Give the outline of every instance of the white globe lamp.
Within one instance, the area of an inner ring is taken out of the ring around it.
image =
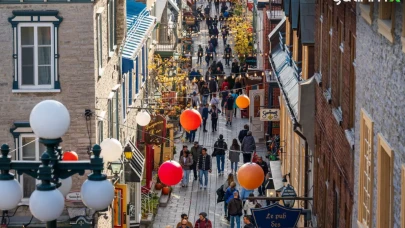
[[[114,188],[112,184],[112,183],[107,180],[100,181],[86,180],[83,184],[81,188],[81,194],[83,203],[89,208],[90,208],[97,211],[100,210],[106,209],[110,205],[114,198]]]
[[[72,187],[72,179],[73,178],[69,177],[65,179],[60,179],[61,185],[58,189],[62,194],[65,198],[67,195],[70,191]]]
[[[142,110],[143,111],[138,112],[136,116],[136,120],[137,124],[141,126],[145,126],[149,124],[151,120],[151,116],[146,111]]]
[[[100,145],[100,146],[102,150],[100,156],[103,157],[104,162],[110,162],[115,161],[121,158],[123,151],[123,149],[121,143],[116,139],[112,138],[108,138],[104,140],[103,141]]]
[[[5,210],[9,210],[13,209],[17,207],[18,203],[20,203],[23,196],[22,188],[21,187],[19,183],[14,179],[10,180],[0,180],[0,196],[4,196],[0,201],[0,210],[4,211]]]
[[[30,125],[33,131],[38,137],[46,139],[57,139],[62,137],[67,131],[69,127],[70,123],[70,116],[68,111],[65,106],[61,103],[57,101],[53,100],[44,100],[36,105],[32,110],[30,116]]]
[[[62,194],[59,190],[55,189],[54,190],[46,191],[35,190],[32,194],[29,200],[29,207],[31,212],[33,216],[43,222],[53,221],[60,217],[63,211],[64,207],[64,198]]]

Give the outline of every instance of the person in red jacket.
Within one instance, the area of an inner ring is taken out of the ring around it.
[[[202,211],[199,215],[199,219],[196,222],[194,228],[212,228],[212,224],[210,220],[205,217],[207,217],[207,213],[203,212]]]
[[[221,91],[227,90],[225,89],[229,88],[229,83],[226,78],[222,84],[221,89]]]

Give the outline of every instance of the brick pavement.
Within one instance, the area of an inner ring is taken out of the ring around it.
[[[200,212],[206,212],[209,218],[212,222],[214,228],[229,227],[229,223],[224,218],[224,206],[222,202],[218,204],[216,202],[216,189],[224,183],[228,174],[231,170],[230,163],[226,154],[225,165],[225,175],[221,176],[217,176],[216,161],[215,157],[213,160],[213,170],[208,179],[209,182],[207,190],[200,190],[198,181],[193,181],[193,175],[191,170],[189,184],[187,188],[183,188],[179,185],[173,186],[173,190],[170,201],[167,207],[160,207],[153,224],[153,228],[162,228],[168,225],[176,226],[180,219],[182,213],[188,214],[190,221],[194,224],[197,219]],[[210,119],[208,120],[207,127],[208,132],[204,133],[199,129],[196,134],[196,139],[203,147],[207,147],[209,155],[213,152],[212,148],[219,135],[223,134],[228,147],[231,145],[232,139],[237,138],[239,132],[248,121],[248,119],[241,119],[239,109],[236,117],[232,123],[232,127],[225,127],[226,120],[224,116],[220,116],[218,123],[218,132],[212,133]],[[204,47],[208,42],[208,31],[205,22],[200,22],[201,30],[200,35],[193,38],[194,42],[194,50],[197,51],[199,43]],[[220,57],[224,52],[224,46],[220,38],[217,50],[218,56],[216,60],[220,60],[224,65],[224,70],[227,76],[230,74],[230,68],[225,66],[225,61]],[[278,179],[277,185],[281,185],[281,174],[279,169],[280,165],[275,165],[277,170],[272,169],[274,179]],[[200,69],[201,73],[205,74],[207,68],[204,63],[203,66],[196,65],[197,57],[193,57],[193,65],[196,69]],[[257,150],[259,155],[265,155],[265,144],[257,144]],[[176,148],[182,148],[183,143],[179,139],[176,143]],[[175,160],[179,160],[179,150],[175,156]],[[241,155],[239,166],[243,164]],[[191,149],[192,143],[186,143]],[[214,10],[210,13],[213,15]]]

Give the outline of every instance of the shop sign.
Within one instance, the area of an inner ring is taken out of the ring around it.
[[[263,121],[280,121],[280,110],[278,109],[260,109],[260,120]]]
[[[251,208],[252,214],[258,228],[280,228],[291,227],[291,228],[295,227],[299,219],[302,209],[293,208],[289,208],[282,206],[276,203],[267,207],[259,208]]]
[[[160,115],[154,115],[156,116],[152,116],[152,120],[151,121],[148,125],[144,127],[144,135],[145,143],[148,144],[152,144],[159,145],[163,143],[166,135],[166,119],[164,116]]]
[[[246,57],[245,62],[246,63],[250,66],[254,68],[257,66],[257,58],[255,57]]]
[[[71,192],[67,194],[66,197],[66,201],[73,202],[82,202],[81,193],[82,192]]]

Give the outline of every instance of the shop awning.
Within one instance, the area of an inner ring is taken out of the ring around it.
[[[289,62],[292,61],[287,53],[283,49],[283,43],[279,43],[282,44],[273,49],[271,56],[271,64],[277,81],[279,85],[280,89],[282,89],[287,97],[283,96],[286,101],[287,105],[289,105],[293,113],[291,113],[294,117],[298,117],[298,112],[299,106],[298,108],[299,94],[299,83],[298,76],[295,69],[291,66]]]
[[[300,0],[291,0],[291,13],[290,17],[292,20],[292,29],[298,29],[299,20],[299,16],[300,10],[299,11],[300,4]]]
[[[288,17],[289,17],[290,13],[290,8],[291,0],[284,0],[284,8],[285,16]]]
[[[315,8],[316,0],[302,0],[300,4],[300,28],[299,28],[301,36],[301,43],[305,45],[306,44],[314,44],[315,42]]]
[[[148,15],[139,15],[136,19],[136,21],[128,28],[127,37],[124,46],[122,55],[123,59],[135,59],[140,49],[144,44],[145,40],[147,40],[147,38],[152,31],[156,22],[156,18]]]
[[[168,0],[169,3],[178,13],[180,10],[177,5],[177,3],[173,0]]]
[[[167,5],[167,1],[169,0],[156,0],[155,5],[155,15],[153,15],[157,18],[157,22],[161,22],[162,15],[165,8]]]
[[[128,144],[131,147],[132,151],[132,157],[127,164],[125,168],[125,180],[128,182],[141,182],[143,178],[143,174],[145,162],[145,158],[141,151],[138,150],[138,149],[132,141],[129,141]]]

